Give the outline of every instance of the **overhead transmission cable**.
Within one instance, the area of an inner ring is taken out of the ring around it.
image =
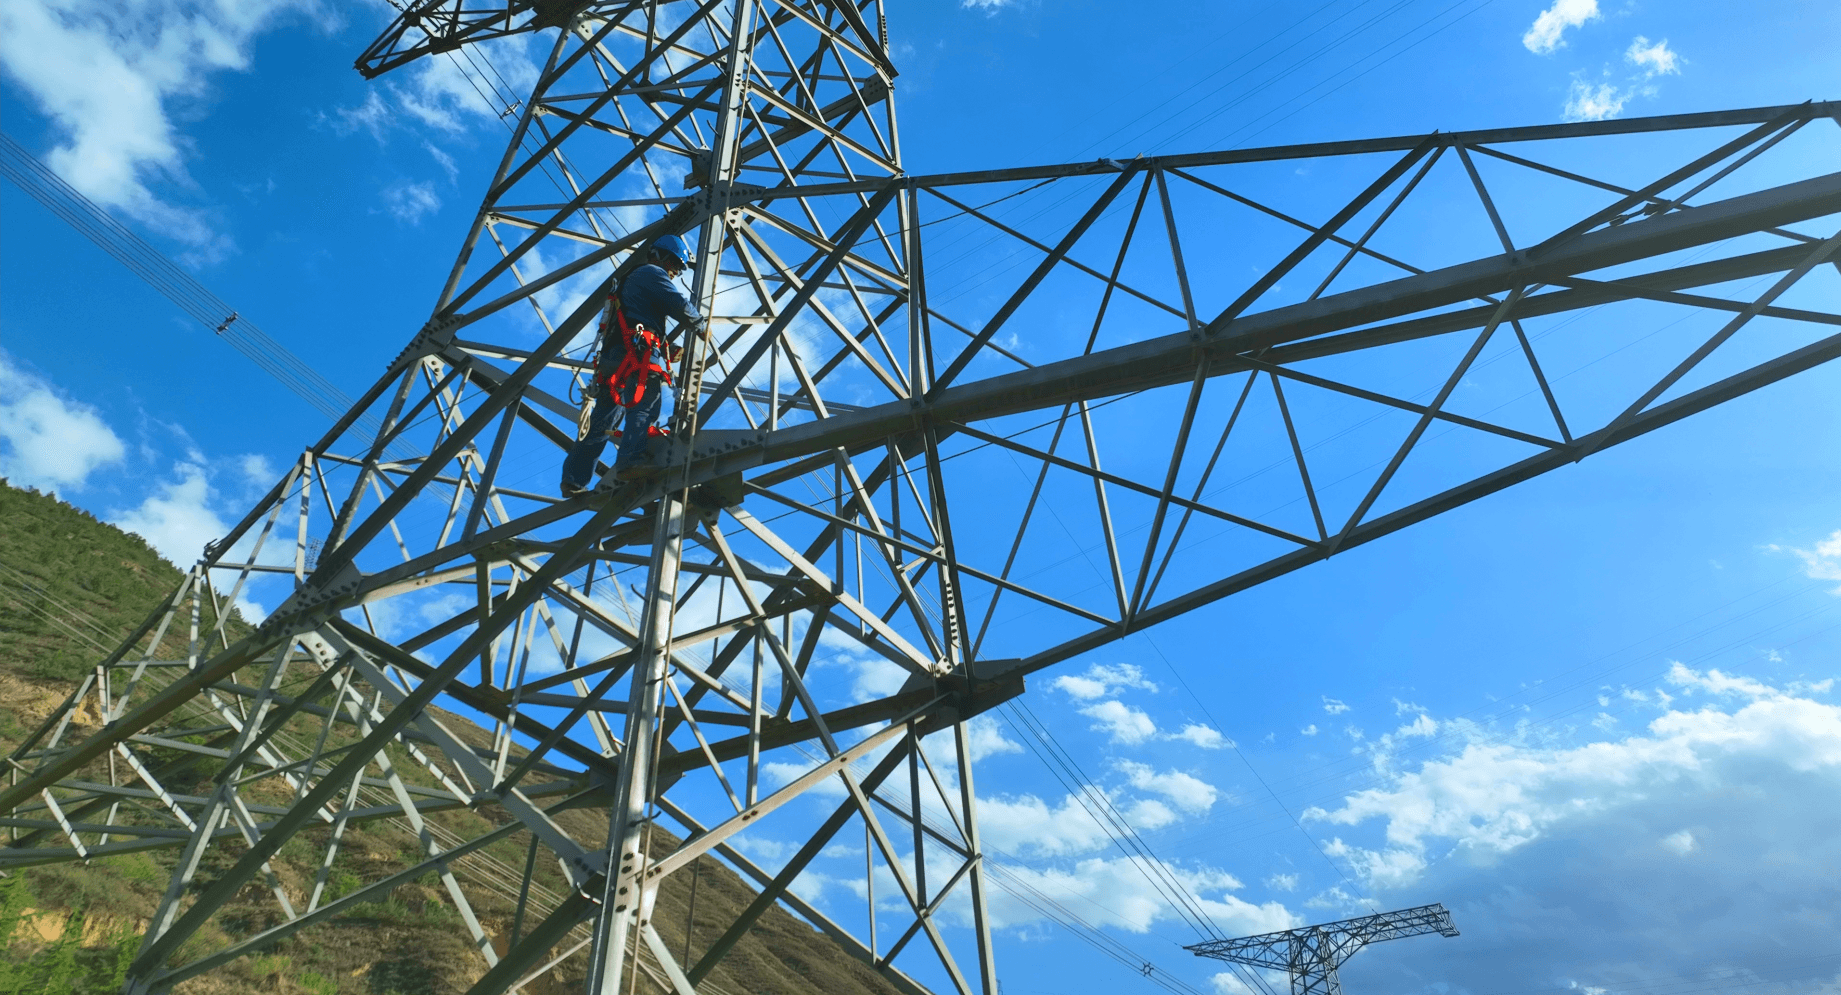
[[[1118,811],[1104,791],[1088,777],[1042,721],[1020,700],[1005,704],[1006,719],[1062,785],[1120,850],[1195,931],[1209,940],[1226,938],[1191,890],[1174,873],[1168,864],[1157,856],[1125,816]],[[1246,984],[1261,992],[1271,992],[1262,977],[1241,965],[1233,964],[1232,969]]]
[[[0,173],[117,260],[184,311],[334,422],[344,417],[354,403],[352,398],[181,268],[61,178],[12,137],[0,131]],[[381,427],[374,415],[360,415],[352,430],[374,440]],[[400,443],[392,443],[391,453],[399,458],[412,458],[415,454]]]
[[[990,873],[993,884],[1084,942],[1158,986],[1177,995],[1204,995],[1198,989],[1129,947],[1070,908],[1060,900],[1040,889],[1007,864],[996,859],[1015,860],[1015,856],[985,842],[983,866]],[[943,836],[953,831],[923,806],[921,822]],[[1242,977],[1257,991],[1266,995],[1274,994],[1257,973],[1243,972]],[[803,744],[793,746],[814,766],[825,761]],[[748,689],[725,676],[721,682],[740,693]],[[1083,896],[1087,902],[1102,911],[1117,914],[1114,910]],[[850,765],[859,771],[864,762]]]

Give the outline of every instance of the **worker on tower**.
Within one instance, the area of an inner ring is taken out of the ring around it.
[[[601,352],[595,370],[596,396],[586,435],[574,445],[563,463],[561,489],[564,498],[581,495],[591,486],[595,465],[608,440],[616,413],[624,411],[615,470],[617,480],[636,480],[652,475],[657,470],[648,460],[650,439],[662,408],[663,387],[671,384],[671,367],[680,349],[667,337],[665,319],[674,319],[683,334],[708,335],[707,325],[693,301],[673,281],[691,265],[691,252],[681,237],[665,234],[648,246],[649,261],[627,276],[610,296],[603,318]]]

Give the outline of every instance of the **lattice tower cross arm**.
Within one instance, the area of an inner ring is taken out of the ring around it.
[[[1342,991],[1337,976],[1339,967],[1364,946],[1371,943],[1431,933],[1452,937],[1460,935],[1443,904],[1436,904],[1241,938],[1208,942],[1185,947],[1197,955],[1255,967],[1286,971],[1290,975],[1293,995],[1337,995]]]

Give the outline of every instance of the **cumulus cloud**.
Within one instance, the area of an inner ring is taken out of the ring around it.
[[[342,135],[363,130],[380,142],[384,141],[389,127],[392,122],[392,112],[377,89],[367,92],[364,102],[352,107],[336,109],[331,119],[333,130]]]
[[[48,165],[82,193],[193,247],[194,253],[209,256],[228,251],[229,241],[213,229],[205,212],[176,204],[154,192],[151,185],[161,180],[183,187],[191,184],[184,165],[189,146],[169,114],[176,102],[201,96],[213,74],[248,68],[253,39],[292,11],[319,12],[312,0],[255,0],[239,3],[174,4],[142,0],[125,4],[103,0],[16,0],[0,6],[0,65],[55,125],[63,140],[45,156]]]
[[[1631,100],[1638,97],[1654,98],[1659,92],[1655,80],[1660,76],[1678,74],[1683,60],[1669,47],[1666,39],[1652,44],[1645,36],[1635,36],[1623,58],[1637,71],[1620,85],[1609,80],[1611,69],[1607,66],[1601,79],[1595,81],[1577,72],[1570,84],[1562,115],[1569,121],[1592,121],[1609,119],[1620,114]]]
[[[1841,789],[1841,708],[1755,677],[1676,665],[1664,677],[1671,695],[1647,694],[1652,720],[1633,731],[1582,744],[1555,730],[1521,729],[1499,737],[1455,719],[1440,723],[1442,733],[1460,741],[1448,754],[1396,771],[1377,756],[1374,787],[1347,793],[1338,804],[1305,812],[1306,824],[1339,829],[1324,848],[1386,907],[1437,898],[1452,907],[1464,944],[1401,949],[1387,959],[1356,959],[1343,974],[1350,989],[1418,990],[1433,979],[1455,990],[1481,990],[1507,976],[1535,986],[1619,989],[1648,977],[1693,973],[1778,983],[1758,990],[1787,993],[1830,990],[1816,963],[1791,971],[1783,963],[1782,950],[1841,948],[1841,923],[1805,911],[1841,904],[1841,843],[1832,832],[1832,800]]]
[[[1763,753],[1795,770],[1841,767],[1841,708],[1789,695],[1759,681],[1712,670],[1702,673],[1675,663],[1668,680],[1685,691],[1747,699],[1742,708],[1730,713],[1711,706],[1696,711],[1668,710],[1649,724],[1648,734],[1565,749],[1545,749],[1474,739],[1457,755],[1393,777],[1389,785],[1350,794],[1336,811],[1311,808],[1305,819],[1352,826],[1373,818],[1385,819],[1390,849],[1422,855],[1434,841],[1445,840],[1480,856],[1507,852],[1539,838],[1548,828],[1584,814],[1642,800],[1653,789],[1699,775],[1712,761],[1738,753]]]
[[[1114,743],[1133,745],[1143,743],[1156,734],[1156,725],[1146,712],[1114,700],[1101,702],[1081,709],[1080,713],[1096,720],[1092,729],[1106,732]]]
[[[1136,689],[1155,692],[1158,686],[1144,677],[1140,668],[1133,664],[1092,664],[1082,675],[1061,675],[1052,682],[1052,686],[1078,699],[1089,700],[1105,697],[1124,689]]]
[[[120,461],[126,452],[123,442],[92,407],[70,399],[45,380],[15,366],[6,354],[0,351],[0,475],[8,478],[17,486],[81,490],[93,470]]]
[[[1791,550],[1804,564],[1806,575],[1812,579],[1841,581],[1841,530],[1837,530],[1816,544],[1813,549],[1795,549]],[[1837,587],[1830,592],[1841,597],[1841,587]]]
[[[1311,737],[1317,735],[1320,730],[1316,724],[1312,723],[1300,728],[1300,734],[1304,736]]]
[[[1669,48],[1667,39],[1651,44],[1646,37],[1640,35],[1635,37],[1625,53],[1626,60],[1641,69],[1645,78],[1680,73],[1678,54]]]
[[[230,526],[211,508],[212,492],[202,458],[195,455],[193,460],[175,463],[172,478],[157,485],[137,507],[114,513],[111,522],[126,531],[138,534],[165,558],[183,567],[199,558],[205,544],[227,534]]]
[[[1241,976],[1230,972],[1221,972],[1210,976],[1210,984],[1217,995],[1257,995],[1254,988],[1242,980]]]
[[[1134,788],[1162,796],[1184,811],[1194,815],[1206,814],[1220,795],[1218,789],[1190,774],[1178,770],[1158,771],[1148,765],[1130,761],[1121,761],[1116,765]]]
[[[1054,899],[1092,925],[1145,934],[1162,921],[1178,918],[1176,909],[1147,877],[1147,868],[1130,859],[1092,857],[1067,866],[1033,868],[1005,864],[1003,877],[1019,882],[1021,888]],[[1252,904],[1230,893],[1243,886],[1235,876],[1215,868],[1183,866],[1160,861],[1156,864],[1176,878],[1195,897],[1198,905],[1228,935],[1244,935],[1290,928],[1300,921],[1280,902]],[[1015,897],[1015,892],[1005,888],[994,893],[990,907],[997,926],[1012,928],[1040,920],[1042,914]]]
[[[441,202],[431,182],[409,183],[405,181],[399,181],[384,189],[382,197],[384,211],[403,223],[417,225],[425,216],[438,212]]]
[[[1198,748],[1211,750],[1224,748],[1232,744],[1214,727],[1197,724],[1187,724],[1178,732],[1171,734],[1169,738],[1185,741]]]
[[[988,715],[980,715],[967,722],[967,746],[970,757],[974,763],[994,755],[1021,753],[1024,747],[1005,736],[999,723]]]
[[[1579,27],[1601,17],[1597,0],[1555,0],[1552,6],[1542,11],[1522,37],[1524,47],[1537,54],[1549,54],[1565,44],[1563,35],[1567,29]]]
[[[1342,701],[1327,696],[1323,696],[1323,708],[1325,712],[1331,715],[1336,715],[1345,713],[1350,711],[1351,707]]]
[[[980,831],[985,842],[999,851],[1020,855],[1041,856],[1069,856],[1088,853],[1107,845],[1110,838],[1079,800],[1070,795],[1054,806],[1033,795],[1014,796],[996,793],[987,796],[981,791],[978,803]]]
[[[1604,81],[1595,83],[1576,77],[1571,83],[1563,114],[1565,120],[1574,122],[1604,120],[1614,117],[1622,111],[1632,94]]]

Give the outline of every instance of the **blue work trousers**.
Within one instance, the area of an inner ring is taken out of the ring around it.
[[[647,452],[649,430],[661,414],[664,389],[661,376],[651,374],[639,404],[627,408],[617,404],[605,386],[595,402],[586,436],[574,444],[563,464],[562,483],[584,488],[592,486],[596,462],[608,441],[607,431],[614,426],[617,414],[625,413],[620,425],[622,433],[616,466],[626,465],[644,458]]]

